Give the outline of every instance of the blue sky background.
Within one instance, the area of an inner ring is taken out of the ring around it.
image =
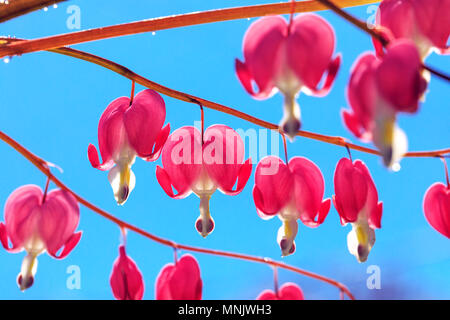
[[[116,206],[106,173],[91,168],[86,156],[88,143],[97,144],[97,125],[101,114],[111,100],[130,93],[130,81],[96,65],[47,52],[41,52],[13,58],[9,64],[0,63],[0,128],[39,156],[62,167],[65,173],[57,175],[76,192],[118,217],[158,235],[182,243],[281,259],[275,235],[280,225],[279,219],[264,221],[257,216],[251,194],[254,181],[253,174],[241,195],[230,197],[216,191],[211,201],[211,211],[216,223],[216,230],[205,240],[198,235],[193,225],[198,215],[199,199],[193,195],[183,200],[173,200],[164,193],[155,178],[156,163],[148,163],[138,159],[133,167],[138,183],[124,207]],[[300,226],[297,238],[297,252],[282,261],[328,276],[344,283],[361,299],[378,298],[450,299],[450,241],[432,229],[425,220],[422,210],[423,194],[432,183],[444,180],[443,166],[438,159],[403,159],[401,172],[395,173],[385,170],[377,157],[354,151],[352,157],[362,159],[369,167],[384,205],[382,229],[376,231],[377,241],[366,264],[359,264],[347,251],[346,236],[351,226],[341,227],[334,206],[323,225],[316,229]],[[266,101],[254,101],[243,89],[235,76],[234,59],[241,56],[242,37],[253,19],[239,20],[136,35],[78,45],[74,47],[118,62],[152,80],[172,88],[219,102],[275,123],[282,117],[280,94]],[[24,293],[17,288],[16,279],[24,253],[12,254],[0,249],[0,299],[112,299],[109,276],[118,252],[119,230],[115,225],[83,207],[79,229],[84,231],[81,242],[65,260],[57,261],[46,255],[41,256],[34,286]],[[98,0],[94,1],[71,1],[45,11],[41,10],[0,25],[0,34],[31,38],[68,32],[66,8],[73,3],[81,8],[81,28],[85,29],[154,17],[210,9],[268,2],[249,0],[206,1],[202,0],[143,1]],[[303,116],[303,129],[330,135],[339,135],[355,140],[343,126],[340,117],[340,108],[347,106],[345,91],[351,65],[361,52],[372,49],[369,37],[330,12],[321,12],[333,26],[337,35],[337,52],[343,53],[343,64],[331,93],[325,98],[301,96],[299,100]],[[253,299],[264,289],[273,287],[272,272],[269,266],[195,253],[200,264],[204,287],[204,299]],[[449,147],[450,128],[448,111],[450,96],[447,83],[433,77],[426,101],[415,116],[400,116],[400,125],[408,134],[411,151]],[[154,299],[154,280],[163,265],[173,260],[173,250],[129,233],[127,250],[143,272],[146,288],[144,298]],[[45,177],[28,162],[5,144],[0,144],[2,160],[0,202],[4,203],[11,191],[24,184],[45,185]],[[344,148],[298,137],[288,148],[289,156],[300,155],[308,157],[320,167],[325,179],[327,198],[333,194],[333,173],[337,161],[347,153]],[[306,299],[337,299],[338,290],[328,285],[281,269],[279,282],[292,281],[302,286]],[[167,119],[173,129],[199,121],[199,112],[196,106],[166,97]],[[205,109],[206,126],[219,123],[246,130],[256,126],[225,114]],[[368,290],[366,268],[375,264],[381,268],[381,290]],[[70,290],[66,287],[67,267],[78,265],[81,271],[81,290]],[[449,58],[433,54],[426,63],[449,70]],[[365,5],[348,11],[365,20],[370,16]]]

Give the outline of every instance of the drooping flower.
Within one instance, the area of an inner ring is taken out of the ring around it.
[[[121,245],[119,248],[119,256],[114,263],[110,279],[110,284],[114,297],[118,300],[141,300],[144,293],[144,284],[142,274],[134,261],[126,253],[125,246]]]
[[[23,261],[17,281],[19,286],[22,291],[32,286],[37,268],[37,256],[45,252],[57,259],[64,259],[79,242],[82,232],[74,233],[79,223],[79,207],[75,198],[69,193],[63,190],[53,190],[45,195],[37,185],[25,185],[15,190],[8,198],[5,206],[4,215],[5,223],[0,223],[0,239],[3,246],[8,252],[18,252],[24,250],[28,253]]]
[[[302,291],[300,287],[294,283],[292,283],[288,282],[288,283],[283,284],[279,289],[277,293],[271,290],[264,290],[257,298],[257,300],[304,300],[304,296]]]
[[[278,215],[283,225],[279,230],[277,240],[284,256],[292,254],[295,250],[295,239],[298,229],[297,219],[299,219],[306,225],[310,227],[316,227],[322,224],[328,213],[330,208],[331,199],[322,200],[324,193],[324,180],[321,171],[314,163],[307,159],[302,157],[295,157],[291,159],[287,165],[279,158],[275,156],[269,156],[262,159],[258,164],[255,173],[255,185],[253,191],[253,197],[257,211],[261,218],[266,219]]]
[[[127,97],[121,97],[111,102],[101,116],[98,128],[99,149],[104,163],[100,163],[97,151],[94,145],[90,144],[88,148],[88,158],[93,167],[103,171],[109,170],[108,177],[118,204],[124,204],[135,185],[135,174],[130,170],[137,156],[147,161],[155,161],[159,156],[162,148],[170,132],[169,123],[162,129],[165,119],[165,103],[161,96],[153,90],[147,89],[137,94],[132,101]]]
[[[244,63],[236,59],[236,70],[238,78],[248,93],[257,99],[266,99],[275,93],[277,88],[284,96],[284,116],[280,124],[282,130],[292,138],[300,128],[300,108],[295,99],[301,91],[318,96],[325,96],[330,89],[340,65],[340,56],[333,58],[335,43],[335,36],[332,27],[322,18],[314,14],[308,13],[299,15],[294,18],[290,27],[281,16],[263,17],[253,23],[246,32],[243,43]],[[319,89],[318,85],[325,73],[327,73],[323,88]],[[259,92],[254,92],[253,83],[257,85]]]
[[[200,274],[200,269],[197,260],[192,255],[186,254],[174,264],[170,263],[163,267],[156,279],[156,300],[202,300],[202,282]]]
[[[446,186],[442,183],[435,183],[427,190],[424,199],[423,205],[425,216],[430,225],[436,230],[448,238],[450,238],[450,187]]]
[[[398,40],[389,46],[386,55],[381,59],[370,53],[366,53],[360,56],[353,67],[347,91],[347,95],[351,110],[344,110],[342,114],[345,125],[355,136],[366,142],[372,141],[379,150],[386,166],[390,167],[399,162],[401,158],[407,151],[407,138],[405,134],[396,124],[396,120],[398,112],[411,113],[417,112],[420,98],[426,89],[427,84],[421,73],[421,63],[417,48],[408,40]]]
[[[350,253],[356,257],[359,262],[363,262],[367,260],[368,255],[375,242],[375,234],[374,229],[381,228],[382,206],[382,202],[378,202],[378,193],[369,171],[365,164],[359,160],[353,162],[346,158],[342,158],[337,164],[334,175],[334,182],[335,194],[333,197],[333,203],[340,216],[341,224],[344,225],[351,222],[352,228],[347,237],[347,242]]]
[[[250,158],[243,163],[245,150],[242,138],[232,129],[224,125],[213,125],[205,131],[202,144],[202,136],[197,128],[190,126],[180,128],[171,134],[162,152],[162,168],[158,166],[156,172],[157,180],[166,193],[171,197],[177,199],[183,198],[194,192],[200,199],[200,215],[195,224],[197,231],[205,238],[214,228],[214,223],[209,210],[209,201],[212,195],[217,189],[228,195],[236,195],[242,191],[251,174],[252,167]],[[172,187],[179,193],[174,195]],[[236,189],[232,189],[236,182]]]
[[[379,7],[379,11],[377,15],[377,24],[388,29],[393,37],[397,39],[402,38],[413,40],[420,53],[421,58],[425,59],[432,50],[445,54],[449,52],[449,48],[447,45],[450,34],[450,19],[447,18],[450,11],[450,0],[383,0]]]

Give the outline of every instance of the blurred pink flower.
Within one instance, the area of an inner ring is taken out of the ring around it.
[[[397,39],[402,38],[413,40],[420,53],[421,58],[424,60],[433,49],[444,54],[449,52],[449,48],[447,45],[450,34],[450,20],[448,17],[450,10],[450,0],[383,0],[379,7],[379,11],[377,15],[377,24],[388,29],[393,37]]]
[[[427,87],[427,83],[421,74],[421,63],[417,48],[408,40],[397,40],[390,45],[385,55],[380,59],[370,53],[365,53],[360,56],[353,67],[347,91],[348,99],[351,110],[343,110],[342,114],[345,125],[355,136],[366,142],[372,141],[379,150],[386,166],[391,167],[398,162],[407,151],[408,146],[406,134],[396,125],[397,112],[417,113],[420,99]]]

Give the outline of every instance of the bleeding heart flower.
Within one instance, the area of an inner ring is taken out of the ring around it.
[[[441,183],[435,183],[427,190],[424,199],[423,205],[425,216],[430,225],[436,230],[448,238],[450,238],[450,186],[446,186]]]
[[[292,254],[295,250],[295,239],[298,229],[297,219],[299,219],[306,225],[310,227],[316,227],[322,224],[328,213],[330,208],[330,199],[322,200],[324,193],[324,180],[321,171],[314,163],[307,159],[302,157],[295,157],[291,159],[287,165],[279,158],[275,156],[269,156],[264,158],[258,163],[255,174],[255,185],[253,191],[253,197],[257,211],[261,218],[266,219],[271,218],[277,214],[283,225],[279,230],[277,240],[284,256]]]
[[[327,94],[331,87],[340,65],[340,56],[332,58],[335,45],[335,36],[332,27],[322,18],[314,14],[309,13],[299,15],[294,19],[290,27],[281,16],[263,17],[252,24],[246,32],[243,43],[244,63],[236,59],[236,68],[237,76],[248,93],[257,99],[266,99],[275,93],[277,88],[284,96],[284,117],[279,125],[292,139],[300,128],[300,109],[295,100],[300,91],[317,96],[323,96]],[[323,88],[318,89],[318,85],[325,73],[328,73]],[[255,92],[253,88],[253,81],[258,86],[259,92]]]
[[[37,256],[46,251],[51,256],[58,259],[64,259],[78,243],[82,233],[74,233],[79,223],[79,207],[75,198],[69,193],[63,190],[53,190],[45,195],[37,185],[25,185],[15,190],[8,198],[5,207],[4,214],[5,224],[0,223],[0,239],[3,246],[8,252],[18,252],[24,249],[27,253],[17,280],[19,286],[22,291],[28,288],[33,284],[37,266]],[[11,241],[12,247],[8,246]]]
[[[119,300],[142,300],[144,292],[144,284],[142,274],[134,261],[126,253],[124,244],[119,247],[119,256],[114,263],[110,279],[110,284],[115,298]]]
[[[433,49],[441,53],[449,53],[449,48],[447,44],[450,34],[450,20],[447,15],[450,11],[450,0],[384,0],[379,7],[379,11],[377,15],[377,24],[388,29],[394,38],[407,38],[414,41],[420,53],[421,58],[424,60]]]
[[[200,274],[200,269],[197,260],[192,255],[186,254],[174,264],[170,263],[163,267],[156,280],[156,300],[202,300],[202,282]]]
[[[131,167],[137,156],[147,161],[155,161],[159,156],[162,148],[170,132],[169,123],[162,129],[165,119],[165,103],[159,94],[152,90],[147,89],[140,92],[132,101],[127,97],[121,97],[111,102],[101,116],[98,129],[99,148],[104,162],[100,164],[96,148],[91,143],[88,148],[88,157],[92,166],[100,170],[109,170],[108,179],[112,187],[116,201],[120,205],[124,204],[135,185],[135,177]]]
[[[381,60],[372,54],[366,53],[359,57],[352,70],[347,92],[349,103],[352,111],[344,110],[342,114],[345,125],[355,136],[366,142],[372,141],[378,148],[382,156],[384,164],[389,167],[399,162],[401,158],[407,151],[407,139],[405,134],[396,124],[397,112],[413,113],[417,112],[420,98],[426,89],[427,83],[421,75],[421,64],[419,55],[414,45],[409,40],[398,40],[389,46],[387,52]]]
[[[178,129],[170,135],[162,153],[162,160],[163,168],[157,166],[156,175],[159,184],[170,197],[177,199],[183,198],[194,192],[200,199],[200,215],[195,224],[197,230],[204,238],[214,229],[214,223],[209,210],[209,201],[212,195],[217,189],[228,195],[236,195],[242,191],[251,174],[252,167],[250,158],[243,163],[245,150],[242,138],[232,129],[224,125],[213,125],[204,132],[203,143],[201,133],[195,127],[187,126]],[[172,187],[177,190],[179,194],[174,194]],[[237,180],[236,190],[232,189]]]
[[[378,202],[378,194],[376,188],[369,171],[365,164],[359,160],[353,162],[346,158],[342,158],[337,164],[334,175],[334,182],[335,194],[333,197],[333,203],[340,216],[342,226],[343,224],[352,223],[352,229],[348,235],[347,239],[349,251],[361,262],[366,261],[369,253],[375,242],[375,234],[374,229],[381,228],[382,206],[382,202]]]
[[[279,289],[277,293],[271,290],[264,290],[257,298],[257,300],[304,300],[304,296],[302,291],[300,287],[294,283],[292,283],[288,282],[288,283],[283,284]]]

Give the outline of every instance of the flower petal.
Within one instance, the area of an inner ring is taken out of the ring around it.
[[[147,156],[144,156],[144,160],[149,161],[156,161],[159,157],[161,153],[163,147],[170,133],[170,124],[167,124],[159,133],[157,138],[156,139],[155,143],[154,148],[151,154]]]
[[[110,103],[103,113],[100,119],[98,129],[98,139],[100,152],[103,160],[103,164],[99,164],[99,158],[95,149],[89,145],[88,150],[88,156],[92,166],[101,170],[109,170],[112,166],[112,161],[114,157],[119,151],[125,143],[128,143],[124,126],[123,119],[124,114],[129,107],[130,103],[130,99],[126,97],[120,97]]]
[[[328,213],[330,206],[330,201],[329,199],[322,204],[322,200],[324,193],[324,180],[321,171],[313,162],[306,158],[302,157],[293,157],[289,162],[289,168],[293,175],[294,183],[294,197],[297,210],[298,211],[300,220],[306,225],[311,227],[315,227],[322,223]]]
[[[429,224],[436,230],[448,238],[450,238],[450,189],[441,183],[435,183],[426,191],[423,203],[423,205],[425,216]]]
[[[119,256],[114,263],[112,272],[110,278],[110,284],[115,298],[119,300],[141,300],[144,292],[144,284],[142,274],[135,262],[126,254],[125,248],[122,244],[119,248]]]
[[[230,127],[223,125],[214,125],[206,129],[204,134],[203,157],[203,164],[209,176],[222,192],[229,194],[238,194],[243,188],[251,173],[251,163],[247,163],[241,173],[245,150],[243,141],[239,134]],[[240,174],[243,174],[238,191],[232,191],[233,187]]]
[[[81,235],[73,235],[79,223],[79,206],[77,201],[69,192],[62,190],[53,190],[48,193],[45,201],[42,205],[39,223],[39,233],[40,237],[45,244],[48,253],[54,257],[57,257],[56,254],[63,246],[68,246],[62,251],[68,254],[78,241]]]
[[[201,300],[202,296],[202,281],[200,275],[200,271],[197,260],[192,255],[186,254],[174,265],[172,264],[167,264],[161,271],[156,280],[156,300]]]
[[[335,198],[334,204],[341,218],[341,223],[355,222],[357,219],[360,212],[364,207],[367,201],[368,187],[366,180],[366,175],[360,169],[356,168],[350,160],[346,158],[342,158],[338,163],[335,170],[334,177]]]
[[[124,114],[124,122],[129,142],[140,158],[141,157],[146,158],[152,155],[154,145],[164,123],[166,114],[165,103],[161,96],[156,92],[150,89],[146,89],[138,93],[135,97],[131,105]]]
[[[281,65],[281,58],[279,50],[287,32],[287,25],[285,20],[280,16],[264,17],[259,19],[251,25],[244,36],[243,47],[245,63],[236,60],[236,71],[240,80],[247,92],[257,99],[264,99],[273,94],[274,83],[276,74]],[[252,80],[256,82],[260,92],[255,93],[252,87]]]
[[[311,90],[315,90],[319,94],[325,94],[327,90],[320,91],[316,89],[323,75],[328,69],[330,78],[325,82],[330,82],[325,86],[330,87],[339,66],[340,58],[338,57],[335,61],[331,63],[333,53],[335,44],[335,37],[333,29],[326,20],[315,14],[309,13],[299,15],[294,18],[290,33],[287,39],[286,49],[288,65],[299,79],[301,83],[305,85]]]
[[[42,201],[43,195],[41,188],[35,185],[25,185],[14,190],[8,198],[5,205],[5,231],[12,244],[12,250],[20,250],[25,244],[38,230],[37,224],[40,218],[40,206]]]
[[[258,164],[255,173],[255,187],[253,193],[255,204],[258,210],[259,211],[266,215],[274,215],[280,212],[280,210],[288,204],[291,199],[293,192],[293,181],[290,170],[281,159],[275,156],[266,156]]]
[[[172,184],[174,188],[178,191],[179,195],[187,195],[202,172],[202,153],[201,134],[195,127],[187,126],[175,130],[169,137],[163,149],[161,158],[165,174],[163,175],[163,171],[159,170],[159,182],[169,196],[170,194],[168,186]]]

